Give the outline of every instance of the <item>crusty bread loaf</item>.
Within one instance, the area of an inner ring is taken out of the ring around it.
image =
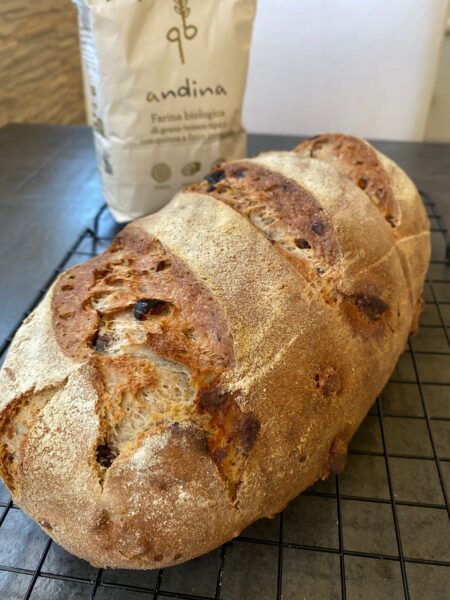
[[[399,168],[360,139],[334,134],[317,137],[288,152],[271,152],[250,160],[221,164],[202,182],[181,193],[160,212],[129,224],[102,255],[61,274],[39,307],[26,320],[14,339],[0,376],[1,475],[17,503],[66,549],[100,567],[152,568],[179,563],[207,551],[233,537],[254,520],[280,512],[293,497],[317,480],[343,468],[348,442],[391,374],[410,332],[415,329],[430,250],[428,220],[415,186]]]

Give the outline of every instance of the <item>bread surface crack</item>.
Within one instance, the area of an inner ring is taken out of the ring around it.
[[[93,366],[98,398],[99,433],[93,453],[100,484],[104,485],[109,470],[119,461],[127,461],[148,436],[158,434],[184,423],[190,423],[205,436],[205,450],[223,478],[231,497],[235,496],[251,446],[257,438],[259,426],[252,416],[244,415],[233,398],[225,400],[222,392],[218,392],[223,373],[234,366],[234,345],[225,316],[203,282],[199,280],[174,256],[167,252],[160,242],[132,226],[122,231],[108,250],[98,257],[63,274],[54,292],[55,314],[55,334],[64,351],[77,360],[84,360]],[[221,406],[205,402],[205,391],[222,394]],[[215,175],[216,182],[222,178]]]

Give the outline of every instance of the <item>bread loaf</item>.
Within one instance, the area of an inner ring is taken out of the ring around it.
[[[62,274],[16,335],[0,375],[1,474],[16,502],[61,546],[99,567],[154,568],[179,563],[208,551],[237,535],[254,520],[280,512],[290,500],[318,479],[340,471],[344,465],[348,443],[393,370],[410,333],[416,329],[424,279],[430,255],[429,224],[416,188],[400,168],[360,139],[332,133],[308,140],[291,152],[276,152],[218,166],[204,181],[179,194],[162,211],[129,224],[103,254]]]

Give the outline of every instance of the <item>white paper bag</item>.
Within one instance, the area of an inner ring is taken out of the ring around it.
[[[246,156],[246,137],[241,120],[241,113],[256,0],[72,0],[78,9],[81,51],[90,81],[96,150],[106,201],[114,216],[120,223],[155,211],[168,202],[181,187],[199,179],[219,161],[240,158]]]

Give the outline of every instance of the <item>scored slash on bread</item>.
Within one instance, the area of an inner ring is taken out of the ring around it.
[[[393,370],[410,332],[416,330],[424,279],[430,255],[429,224],[417,190],[402,170],[364,141],[337,133],[309,139],[291,152],[270,152],[254,158],[219,165],[205,180],[178,194],[162,211],[129,224],[103,254],[63,273],[16,335],[0,375],[0,471],[16,502],[66,549],[100,567],[155,568],[188,560],[229,540],[256,519],[275,514],[312,482],[343,469],[348,443]]]

